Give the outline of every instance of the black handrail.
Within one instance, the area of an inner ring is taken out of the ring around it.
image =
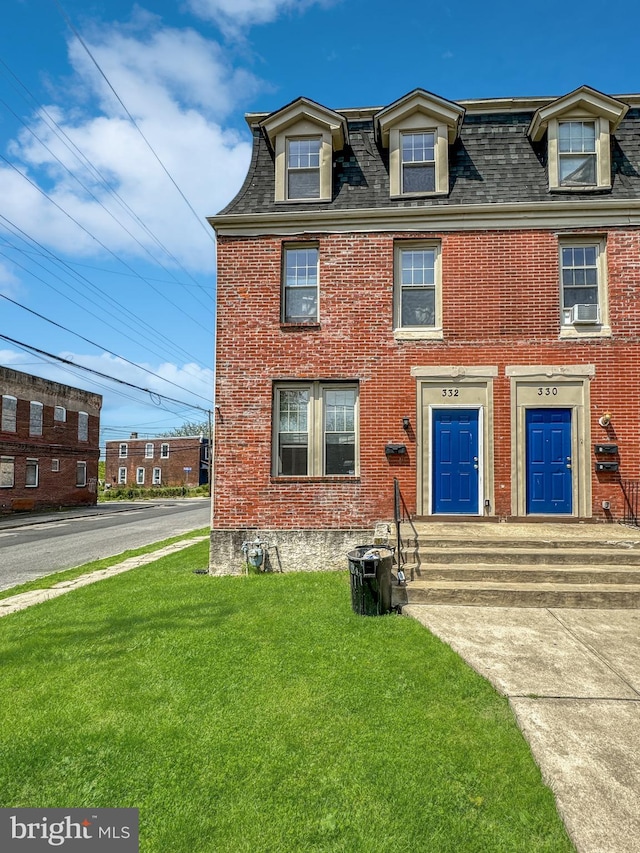
[[[396,530],[396,554],[397,570],[402,572],[402,566],[405,561],[402,549],[402,543],[400,531],[402,522],[405,521],[409,523],[414,533],[417,541],[418,533],[414,525],[409,511],[400,490],[398,478],[394,477],[394,519]]]
[[[640,494],[640,481],[624,480],[621,483],[624,502],[623,523],[637,527],[640,526],[639,518]]]

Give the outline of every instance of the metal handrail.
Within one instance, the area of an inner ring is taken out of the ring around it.
[[[397,570],[402,572],[402,566],[405,561],[402,551],[402,543],[400,531],[402,522],[405,521],[409,523],[417,540],[418,532],[414,525],[404,499],[400,490],[398,478],[394,476],[394,519],[396,530],[396,552]]]
[[[622,480],[621,484],[624,501],[623,523],[629,525],[640,527],[639,517],[640,499],[640,481]]]

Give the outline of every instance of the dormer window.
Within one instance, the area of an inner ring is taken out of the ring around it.
[[[321,149],[322,141],[320,136],[315,138],[287,139],[287,199],[320,199],[320,173]]]
[[[462,107],[425,91],[418,89],[380,111],[376,117],[381,144],[389,150],[389,185],[391,197],[445,194],[449,193],[449,147],[457,138],[465,111]]]
[[[402,193],[429,193],[435,191],[436,182],[435,163],[436,131],[415,133],[401,133],[402,189]]]
[[[606,190],[612,187],[611,162],[611,137],[628,111],[628,105],[588,87],[584,86],[536,111],[529,127],[529,137],[535,142],[542,140],[547,134],[548,177],[550,190],[567,191]]]
[[[300,98],[272,115],[260,123],[275,156],[275,202],[331,201],[333,188],[332,167],[334,153],[344,148],[347,137],[347,122],[343,116],[305,98]]]

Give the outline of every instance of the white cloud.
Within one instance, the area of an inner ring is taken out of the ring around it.
[[[24,129],[10,147],[12,157],[33,183],[46,190],[46,196],[10,167],[0,167],[0,192],[5,216],[40,241],[59,250],[84,255],[104,254],[99,242],[118,254],[144,255],[128,231],[157,254],[157,249],[135,220],[128,216],[86,164],[88,160],[163,244],[190,270],[212,272],[215,263],[213,242],[207,234],[205,218],[221,209],[241,186],[250,159],[249,136],[225,125],[232,110],[261,85],[250,73],[233,68],[218,45],[192,30],[162,29],[157,18],[141,12],[129,26],[103,27],[86,37],[91,52],[162,163],[151,152],[100,73],[77,41],[72,42],[68,54],[76,75],[65,99],[46,107],[48,113],[87,160],[81,165],[42,113],[32,122],[33,133]],[[172,182],[178,186],[198,215],[198,223]]]
[[[326,0],[187,0],[188,7],[199,17],[217,22],[223,29],[232,30],[236,28],[268,23],[274,20],[284,12],[293,11],[301,12],[313,4],[330,5]]]

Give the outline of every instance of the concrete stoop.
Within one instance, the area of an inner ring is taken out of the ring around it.
[[[401,550],[406,583],[400,584],[393,578],[392,604],[401,607],[408,604],[433,604],[504,607],[532,607],[617,609],[640,608],[640,531],[620,526],[581,525],[569,530],[566,525],[546,525],[543,532],[537,525],[484,525],[480,534],[476,525],[460,523],[456,525],[417,523],[401,530]]]

